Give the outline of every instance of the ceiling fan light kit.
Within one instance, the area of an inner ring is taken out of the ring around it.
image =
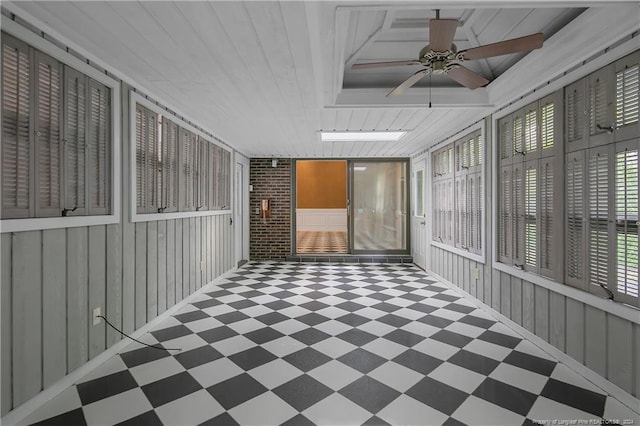
[[[542,47],[544,39],[543,33],[539,33],[459,51],[453,41],[458,24],[458,19],[439,19],[439,11],[436,11],[436,18],[429,21],[429,43],[419,53],[418,60],[391,61],[368,63],[358,63],[353,65],[352,69],[362,69],[410,65],[421,65],[423,69],[413,74],[399,85],[388,93],[387,96],[394,96],[402,94],[427,74],[444,75],[472,90],[490,83],[488,79],[464,66],[465,61],[481,59],[515,53],[524,52]]]

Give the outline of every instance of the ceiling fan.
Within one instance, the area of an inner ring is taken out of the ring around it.
[[[543,33],[539,33],[459,51],[453,41],[458,23],[458,19],[439,19],[439,10],[436,10],[436,18],[429,21],[429,44],[422,49],[417,60],[392,61],[368,63],[357,63],[352,65],[352,69],[360,69],[412,65],[422,65],[424,68],[416,72],[386,95],[389,96],[399,95],[428,74],[444,74],[453,80],[472,90],[485,85],[489,80],[462,65],[466,61],[493,57],[508,54],[528,51],[542,47],[544,39]]]

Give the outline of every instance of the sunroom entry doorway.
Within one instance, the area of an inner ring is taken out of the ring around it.
[[[311,254],[387,255],[392,254],[404,255],[409,253],[409,230],[407,225],[408,197],[408,161],[391,159],[352,159],[346,160],[295,160],[295,253],[300,255]]]
[[[348,254],[347,169],[347,160],[297,160],[295,169],[296,181],[296,198],[295,202],[296,224],[296,250],[298,254]]]

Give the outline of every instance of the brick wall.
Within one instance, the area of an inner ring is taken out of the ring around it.
[[[291,159],[278,159],[278,167],[272,168],[272,158],[251,158],[250,163],[250,184],[253,185],[253,190],[250,194],[250,260],[284,260],[285,256],[291,254]],[[266,198],[271,200],[271,217],[263,220],[256,212],[261,200]]]

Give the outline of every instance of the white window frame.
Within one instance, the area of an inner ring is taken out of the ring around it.
[[[179,127],[189,131],[230,153],[230,161],[232,162],[234,157],[233,152],[229,147],[221,143],[213,137],[207,135],[193,126],[170,113],[166,110],[137,93],[130,90],[129,123],[130,121],[129,132],[129,166],[131,179],[129,187],[130,205],[130,218],[131,222],[144,222],[193,217],[197,217],[218,215],[233,214],[233,178],[232,173],[229,177],[230,204],[229,209],[221,210],[191,211],[159,213],[137,213],[136,186],[136,173],[137,169],[136,156],[136,129],[135,125],[136,121],[136,104],[139,104],[153,111],[166,117],[178,125]],[[230,171],[233,165],[230,163]]]
[[[0,219],[0,233],[75,227],[111,224],[119,223],[121,218],[121,160],[120,149],[121,145],[120,134],[121,125],[120,116],[121,103],[120,105],[120,82],[110,77],[70,54],[61,49],[57,46],[20,25],[2,14],[1,18],[2,30],[64,64],[101,83],[110,89],[111,97],[111,183],[111,214],[105,215],[32,218]]]
[[[449,144],[453,144],[454,148],[453,157],[453,168],[455,169],[455,142],[461,138],[460,134],[468,135],[479,130],[482,141],[483,150],[481,170],[480,174],[483,184],[483,194],[486,194],[487,189],[486,182],[488,158],[486,154],[488,142],[486,136],[486,119],[482,120],[467,128],[462,132],[448,138],[429,149],[429,173],[427,174],[429,191],[427,191],[428,201],[427,210],[432,212],[433,204],[433,178],[432,176],[433,170],[431,165],[433,160],[432,154],[441,148]],[[432,240],[432,230],[428,231],[428,241],[430,245],[451,252],[482,264],[486,264],[486,247],[487,213],[485,203],[485,196],[482,194],[480,203],[482,214],[481,229],[481,247],[480,254],[473,253],[448,244]],[[429,222],[433,227],[433,218]]]

